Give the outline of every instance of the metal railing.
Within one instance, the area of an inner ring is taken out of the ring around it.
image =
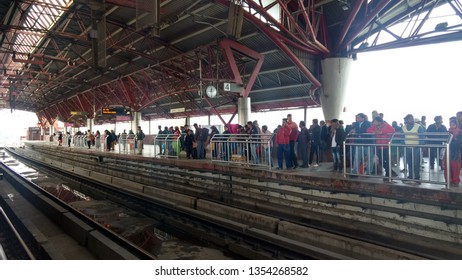
[[[400,180],[404,182],[440,184],[450,188],[450,155],[449,146],[452,140],[452,135],[448,133],[395,133],[388,135],[367,134],[351,134],[346,137],[343,147],[343,167],[344,175],[350,175],[368,177],[380,177],[387,181]],[[428,158],[428,168],[424,161],[424,154],[426,159]]]
[[[173,158],[178,159],[182,150],[181,138],[186,134],[179,135],[171,134],[158,134],[154,136],[154,156],[161,158]]]
[[[271,169],[273,164],[273,160],[271,154],[271,141],[272,135],[262,134],[255,135],[237,134],[218,134],[213,136],[210,142],[211,156],[212,161],[217,162],[222,162],[230,164],[235,164],[253,166],[259,166]]]

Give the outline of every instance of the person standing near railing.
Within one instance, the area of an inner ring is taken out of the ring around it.
[[[161,144],[160,145],[160,155],[166,155],[167,153],[168,146],[167,143],[167,139],[169,134],[169,130],[167,126],[165,126],[163,131],[159,130],[160,131],[159,134],[163,135],[160,139]]]
[[[333,159],[333,171],[336,172],[336,171],[343,172],[343,165],[342,161],[343,155],[343,144],[345,140],[345,131],[341,126],[338,119],[332,119],[331,121],[329,141],[329,146],[330,146]]]
[[[88,130],[86,136],[85,140],[86,142],[87,147],[88,145],[88,149],[90,149],[92,144],[92,141],[94,141],[94,135],[90,132],[92,131]]]
[[[320,136],[321,141],[320,143],[318,164],[327,160],[325,158],[325,154],[328,149],[329,133],[330,120],[325,121],[321,120],[320,123],[320,129],[321,127]],[[316,163],[315,165],[314,163],[313,167],[317,167]]]
[[[67,132],[67,141],[68,147],[71,147],[72,137],[70,133],[71,132]]]
[[[389,177],[390,172],[389,149],[388,144],[392,135],[395,131],[393,127],[386,122],[379,116],[374,118],[372,125],[368,128],[367,133],[375,134],[375,144],[378,144],[375,149],[375,153],[370,156],[377,156],[378,160],[377,169],[380,169],[378,173],[380,174],[383,167],[385,170],[385,176]],[[398,175],[392,170],[393,177]],[[387,179],[385,178],[382,180],[386,181]]]
[[[263,143],[262,146],[264,155],[266,155],[262,158],[266,158],[267,156],[267,163],[273,168],[272,151],[273,146],[272,135],[273,135],[268,129],[266,125],[263,125],[262,128],[262,133],[261,131],[262,136],[261,139]]]
[[[400,160],[403,155],[403,147],[399,146],[394,146],[390,149],[392,149],[391,154],[391,161],[393,166],[397,166],[399,169],[400,165]],[[397,121],[393,121],[392,124],[392,126],[395,131],[395,133],[402,133],[402,127],[398,125]]]
[[[193,124],[196,129],[195,138],[196,136],[195,140],[197,144],[197,158],[200,159],[205,159],[205,154],[206,142],[209,135],[209,131],[208,129],[204,127],[202,128],[197,125],[197,124]]]
[[[459,187],[460,181],[460,170],[461,166],[460,162],[462,145],[462,134],[461,130],[458,126],[458,122],[457,119],[451,119],[450,124],[449,133],[453,136],[452,140],[449,145],[450,165],[450,172],[449,176],[450,176],[449,180],[451,187]],[[446,181],[448,181],[447,174],[447,163],[446,159],[447,153],[445,153],[443,162],[444,176]]]
[[[458,126],[460,130],[461,129],[462,132],[462,111],[458,111],[456,114],[456,118],[458,122]],[[462,155],[461,157],[461,167],[462,165]]]
[[[227,124],[224,126],[224,130],[222,134],[222,141],[220,151],[222,157],[224,161],[229,161],[230,159],[230,153],[232,149],[231,149],[229,140],[231,133],[230,128],[230,124]]]
[[[95,134],[95,147],[98,151],[101,147],[101,143],[100,142],[101,138],[101,134],[99,130],[97,130]]]
[[[136,134],[136,138],[138,150],[138,154],[142,154],[143,147],[143,143],[145,136],[144,132],[142,131],[141,126],[138,126],[137,132]]]
[[[298,137],[298,142],[300,147],[300,151],[302,159],[302,163],[301,168],[307,168],[309,167],[308,160],[308,145],[310,141],[310,136],[309,131],[306,126],[305,121],[300,121],[299,124],[300,129],[300,133]]]
[[[248,121],[247,124],[249,128],[248,132],[249,134],[249,146],[251,157],[252,163],[256,164],[260,164],[259,156],[257,151],[259,147],[259,138],[260,130],[258,126],[258,122],[257,121],[251,122],[253,121]]]
[[[187,134],[184,141],[184,145],[186,152],[187,159],[190,159],[192,156],[193,158],[193,145],[195,141],[193,132],[191,129],[187,129]]]
[[[422,126],[415,123],[415,120],[412,114],[409,114],[404,118],[405,124],[403,127],[404,139],[405,137],[404,143],[407,145],[418,145],[423,144],[423,136],[424,130]],[[421,179],[420,175],[421,153],[421,148],[419,147],[405,146],[405,162],[407,162],[408,172],[408,179],[418,180],[414,183],[420,184],[419,180]]]
[[[128,135],[125,129],[124,129],[121,135],[120,136],[120,141],[123,147],[123,151],[126,151],[128,136]]]
[[[135,136],[134,132],[130,129],[127,136],[127,140],[129,145],[130,152],[135,152]]]
[[[112,136],[110,131],[106,129],[105,132],[105,140],[106,150],[109,151],[111,150],[112,143],[113,139],[112,141]]]
[[[441,136],[435,135],[431,135],[432,132],[433,133],[441,133],[448,132],[446,126],[442,124],[442,116],[435,116],[434,119],[434,123],[429,125],[426,132],[431,133],[427,137],[427,144],[434,145],[442,145],[443,143]],[[430,150],[430,169],[434,169],[435,161],[436,160],[438,161],[438,165],[442,170],[442,161],[440,156],[439,156],[441,152],[441,148],[431,147]]]
[[[290,139],[291,129],[288,125],[287,120],[285,117],[282,121],[282,127],[278,128],[277,132],[276,133],[275,144],[277,144],[278,169],[281,170],[283,169],[283,161],[285,157],[286,164],[286,168],[288,169],[292,169],[292,166],[290,152]]]
[[[212,159],[218,159],[219,154],[218,151],[218,147],[215,143],[211,143],[211,147]],[[212,126],[209,138],[211,140],[215,135],[219,135],[220,134],[216,126]]]
[[[63,135],[62,132],[58,132],[58,146],[62,146],[63,139]]]
[[[111,130],[110,132],[112,141],[111,142],[111,150],[115,151],[113,150],[115,150],[115,146],[118,142],[118,138],[115,132],[115,130]]]
[[[312,124],[310,128],[311,139],[310,142],[310,149],[309,164],[307,165],[313,165],[311,166],[316,167],[319,165],[320,159],[321,136],[321,127],[318,123],[318,119],[312,119]],[[314,154],[316,157],[316,161],[313,166]]]
[[[175,126],[173,133],[173,144],[172,142],[173,150],[173,155],[175,156],[179,156],[181,151],[181,142],[180,144],[181,133],[178,126]]]
[[[297,157],[298,149],[297,142],[298,136],[300,132],[297,123],[292,120],[292,114],[288,114],[287,117],[287,123],[291,130],[290,139],[290,153],[291,161],[293,168],[294,169],[298,168],[298,162]]]
[[[367,129],[371,126],[371,122],[367,120],[367,116],[363,113],[356,114],[356,121],[352,125],[352,129],[349,133],[354,135],[354,143],[359,145],[353,146],[353,156],[354,154],[353,163],[353,167],[352,174],[356,174],[360,173],[364,170],[364,166],[372,165],[370,158],[370,150],[368,145],[364,145],[369,142],[363,138],[367,138]],[[362,171],[360,167],[362,162],[363,166]],[[366,165],[366,159],[369,159],[367,163]],[[370,167],[368,173],[370,175]]]

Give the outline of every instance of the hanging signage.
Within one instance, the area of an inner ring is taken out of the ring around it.
[[[235,83],[223,83],[223,89],[224,91],[233,92],[241,92],[243,90],[243,86],[239,85]]]
[[[116,116],[116,121],[123,121],[121,122],[126,121],[131,121],[131,116],[129,115],[127,116]]]
[[[103,107],[102,110],[102,114],[105,115],[111,115],[124,116],[131,115],[131,110],[130,108],[122,107]]]
[[[80,115],[84,116],[87,115],[87,112],[75,111],[71,111],[70,114],[71,116],[75,116],[79,115],[80,117]]]
[[[170,108],[170,113],[178,113],[185,112],[185,108],[172,108],[171,110]]]

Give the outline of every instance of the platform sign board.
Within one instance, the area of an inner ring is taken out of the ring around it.
[[[171,108],[170,111],[170,113],[178,113],[185,112],[186,109],[184,108]]]
[[[86,116],[87,114],[87,112],[77,111],[71,111],[70,114],[72,116]]]
[[[116,116],[116,121],[120,121],[122,122],[127,121],[131,121],[131,116],[129,115],[125,115],[127,116]]]
[[[122,116],[126,116],[131,115],[131,110],[130,108],[122,107],[103,107],[102,110],[102,114],[105,115],[111,115]]]
[[[241,92],[243,88],[244,87],[235,83],[223,83],[223,89],[224,91],[233,92]]]

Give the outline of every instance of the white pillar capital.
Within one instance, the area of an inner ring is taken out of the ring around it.
[[[336,118],[340,119],[342,115],[343,111],[346,94],[346,88],[352,63],[352,58],[333,57],[324,59],[321,61],[322,71],[321,80],[322,84],[321,93],[321,105],[325,120]]]

